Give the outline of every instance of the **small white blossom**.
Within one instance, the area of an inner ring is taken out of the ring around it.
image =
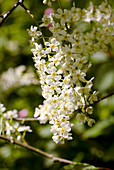
[[[0,104],[0,111],[3,112],[6,110],[6,109],[3,104]]]
[[[60,45],[60,43],[54,38],[53,37],[50,41],[50,44],[49,42],[45,42],[45,45],[48,46],[49,46],[49,48],[53,51],[58,51],[58,45]]]
[[[44,27],[46,27],[52,22],[51,17],[52,16],[47,16],[45,13],[42,19],[43,23],[39,26],[42,27],[46,26]]]
[[[39,39],[37,38],[40,37],[42,35],[41,31],[37,31],[38,28],[35,26],[31,26],[30,30],[28,30],[29,35],[33,38],[35,39]]]
[[[8,121],[5,121],[5,127],[6,135],[10,136],[12,132],[13,131],[14,131],[13,127],[10,125]]]
[[[76,115],[77,121],[78,119],[80,123],[84,123],[88,120],[87,119],[83,113],[79,113]]]
[[[18,132],[24,132],[29,131],[27,132],[32,132],[32,129],[31,131],[30,126],[21,126],[18,128]]]
[[[17,110],[13,109],[15,110],[9,111],[7,111],[7,112],[3,114],[3,117],[7,119],[11,118],[15,118],[18,117]]]

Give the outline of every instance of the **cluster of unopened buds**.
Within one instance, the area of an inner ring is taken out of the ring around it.
[[[13,109],[15,110],[6,111],[6,109],[3,104],[0,104],[0,134],[8,136],[11,140],[15,139],[24,141],[24,138],[27,131],[29,132],[33,132],[32,131],[30,128],[30,126],[27,126],[23,125],[20,123],[16,121],[16,118],[20,117],[24,117],[27,116],[28,112],[27,114],[28,111],[25,109],[21,110],[18,114],[17,110]]]
[[[89,117],[93,111],[93,107],[90,105],[95,101],[97,101],[97,92],[92,90],[93,82],[92,84],[93,77],[89,80],[86,79],[87,72],[91,65],[89,61],[90,56],[96,52],[100,50],[107,52],[108,48],[108,45],[112,43],[113,38],[112,37],[113,24],[112,17],[112,11],[110,6],[104,1],[100,6],[96,7],[90,1],[90,6],[86,9],[75,8],[75,3],[70,10],[64,9],[63,11],[61,8],[57,9],[57,13],[53,11],[47,14],[45,13],[42,19],[42,23],[39,27],[33,26],[28,31],[31,37],[31,43],[36,47],[31,50],[33,52],[34,58],[35,66],[39,75],[42,89],[42,95],[45,99],[43,104],[36,108],[35,111],[34,117],[37,117],[40,123],[46,123],[48,120],[51,125],[51,131],[53,134],[53,140],[57,143],[64,143],[64,139],[72,140],[71,128],[73,124],[69,122],[75,110],[79,110],[76,116],[80,123],[85,123],[87,122],[90,127],[95,121]],[[51,36],[47,38],[44,37],[41,31],[42,27],[46,27],[51,31]],[[43,0],[44,4],[49,3],[50,6],[50,1],[44,1]],[[47,26],[51,23],[51,27]],[[40,43],[42,38],[42,44]]]

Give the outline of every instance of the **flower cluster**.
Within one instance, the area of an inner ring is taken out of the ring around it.
[[[30,69],[29,71],[29,68],[26,72],[27,67],[26,69],[26,66],[22,65],[15,68],[11,68],[11,66],[6,72],[2,73],[2,75],[0,77],[0,90],[3,91],[7,90],[12,87],[16,87],[24,85],[37,84],[39,83],[37,79],[36,80],[34,72]]]
[[[69,121],[75,110],[79,110],[79,112],[76,116],[80,123],[85,123],[87,122],[90,127],[95,121],[89,117],[92,114],[93,110],[92,106],[90,106],[93,102],[97,100],[97,92],[92,90],[93,82],[92,84],[93,77],[89,80],[86,79],[87,72],[91,65],[89,61],[89,57],[96,52],[100,50],[107,51],[109,44],[111,44],[113,40],[112,35],[113,26],[112,13],[111,7],[107,5],[104,1],[98,8],[91,3],[90,4],[89,8],[81,10],[81,9],[74,6],[69,10],[65,9],[63,10],[59,8],[56,13],[48,16],[44,15],[42,20],[43,22],[39,27],[46,27],[51,21],[52,25],[49,29],[52,34],[46,41],[43,36],[43,44],[40,44],[38,40],[39,36],[35,39],[32,38],[32,44],[36,47],[31,50],[34,56],[35,66],[39,75],[42,89],[42,95],[45,99],[43,105],[40,105],[35,111],[35,115],[41,123],[46,123],[48,120],[51,125],[51,131],[53,134],[53,140],[57,143],[64,143],[65,139],[72,140],[71,128],[73,124]],[[36,27],[31,26],[30,33],[32,30],[36,36],[37,34]],[[40,31],[38,35],[43,35]]]
[[[15,121],[15,117],[16,118],[18,117],[18,113],[17,110],[13,109],[15,110],[12,110],[5,112],[6,109],[3,104],[0,104],[0,134],[6,135],[7,136],[11,139],[23,140],[26,133],[28,130],[28,132],[32,132],[32,129],[31,131],[30,126],[21,125],[19,122]]]

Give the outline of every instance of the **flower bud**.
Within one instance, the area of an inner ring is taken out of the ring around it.
[[[44,13],[48,16],[52,13],[54,13],[54,10],[51,8],[47,8]]]
[[[47,8],[44,13],[48,16],[51,16],[49,15],[54,13],[54,10],[51,8]],[[48,30],[51,26],[52,28],[52,23],[48,23],[50,24],[47,26]]]
[[[18,117],[22,118],[27,116],[28,114],[28,110],[26,109],[22,109],[20,112],[19,110]]]

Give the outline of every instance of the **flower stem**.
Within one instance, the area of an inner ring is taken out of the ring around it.
[[[62,5],[60,0],[57,0],[58,4],[61,9],[63,9],[62,6]]]

